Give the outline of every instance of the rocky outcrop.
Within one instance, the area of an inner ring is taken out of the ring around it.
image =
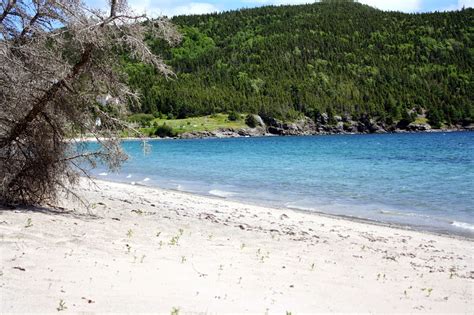
[[[193,139],[206,138],[215,137],[214,133],[207,131],[201,131],[197,132],[187,132],[179,135],[178,138],[185,139]]]
[[[460,125],[460,129],[470,131],[474,131],[474,123],[472,123],[467,125],[461,126]]]
[[[240,136],[249,137],[263,136],[268,135],[267,131],[265,127],[259,126],[261,127],[252,128],[248,128],[240,129],[238,132]]]
[[[270,134],[286,136],[291,135],[310,135],[315,134],[316,128],[314,121],[307,117],[298,120],[294,122],[286,123],[280,121],[274,118],[270,118],[266,121],[268,125],[268,131]]]
[[[410,123],[406,128],[407,131],[428,131],[432,129],[430,125],[428,123],[422,124],[420,124]]]
[[[363,116],[355,120],[350,115],[334,116],[331,120],[326,113],[322,113],[315,121],[307,117],[302,118],[292,122],[284,122],[272,117],[264,117],[263,119],[258,115],[253,115],[253,121],[256,122],[256,127],[252,128],[249,127],[240,129],[221,129],[214,131],[209,131],[191,132],[182,134],[178,137],[183,139],[208,138],[212,137],[217,138],[252,137],[275,135],[282,136],[310,135],[325,134],[374,134],[392,132],[424,132],[433,131],[474,130],[474,125],[471,124],[451,129],[434,129],[427,123],[422,124],[410,123],[388,125],[367,116]]]
[[[208,131],[190,132],[184,133],[178,136],[178,138],[185,139],[189,139],[212,138],[226,138],[247,137],[251,137],[264,136],[268,134],[265,128],[259,126],[255,128],[231,129],[232,128],[224,129],[220,129],[213,131]]]
[[[266,125],[265,124],[262,118],[261,117],[261,116],[255,114],[251,114],[251,115],[256,123],[256,127],[261,127],[265,128]]]

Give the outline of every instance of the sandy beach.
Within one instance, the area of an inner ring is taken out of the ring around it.
[[[474,244],[472,239],[420,232],[283,209],[274,209],[174,191],[100,181],[93,184],[83,178],[76,192],[90,203],[89,211],[73,198],[64,198],[60,208],[14,209],[1,208],[0,213],[0,312],[109,312],[212,313],[319,313],[324,312],[419,313],[474,313]]]

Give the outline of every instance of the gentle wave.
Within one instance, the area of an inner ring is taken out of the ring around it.
[[[103,172],[98,174],[100,176],[108,176],[108,173],[107,172]]]
[[[129,174],[125,177],[127,178],[131,178],[132,176],[132,174]]]
[[[420,214],[416,213],[408,212],[405,213],[401,212],[386,210],[380,210],[379,213],[385,215],[397,216],[401,216],[416,217],[433,219],[431,216],[427,215]]]
[[[216,190],[211,190],[210,189],[209,194],[212,195],[223,198],[231,197],[236,195],[236,193],[227,191],[220,190],[214,189]]]
[[[464,229],[473,230],[474,232],[474,225],[464,222],[463,222],[454,221],[450,224],[456,227],[458,227]]]
[[[290,209],[306,211],[317,211],[317,209],[311,207],[297,206],[299,205],[289,204],[290,203],[286,204],[286,207]]]
[[[146,177],[146,178],[142,180],[145,182],[150,181],[150,178]]]

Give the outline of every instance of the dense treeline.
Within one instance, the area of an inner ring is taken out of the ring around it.
[[[149,43],[156,52],[160,52],[177,73],[177,79],[164,80],[147,66],[129,61],[124,62],[131,85],[141,91],[144,105],[140,111],[177,117],[184,117],[232,111],[257,113],[284,119],[293,119],[302,113],[312,118],[323,112],[333,115],[349,114],[355,117],[366,115],[388,123],[401,120],[414,108],[420,113],[426,111],[431,122],[435,124],[471,123],[474,116],[473,94],[474,30],[474,9],[445,13],[411,14],[382,11],[350,1],[325,1],[311,5],[267,7],[204,15],[174,17],[173,21],[185,36],[180,46],[172,48],[150,37]]]

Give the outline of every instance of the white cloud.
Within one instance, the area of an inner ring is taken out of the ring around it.
[[[145,13],[149,16],[154,17],[167,15],[165,16],[171,17],[177,15],[203,14],[221,11],[218,7],[210,3],[202,2],[195,2],[183,0],[179,1],[165,0],[129,0],[128,4],[136,13],[140,14]],[[107,6],[106,0],[86,0],[94,7],[101,7],[103,8]]]
[[[457,4],[454,4],[444,8],[443,8],[438,11],[449,11],[460,10],[463,8],[470,8],[474,7],[474,0],[459,0]]]
[[[178,6],[171,9],[171,14],[169,15],[181,15],[202,14],[211,13],[220,11],[215,5],[208,3],[195,2],[191,2],[191,3],[184,5]]]
[[[459,2],[458,0],[458,5],[461,10],[462,7],[466,7],[466,8],[470,7],[470,8],[474,7],[474,0],[460,0]]]
[[[420,11],[422,7],[421,3],[422,0],[365,0],[359,0],[359,2],[375,7],[382,10],[398,11],[409,12],[413,12]],[[259,5],[266,4],[282,5],[287,4],[297,4],[314,3],[314,0],[244,0],[244,2],[251,4],[255,4]],[[473,0],[463,0],[472,2]]]
[[[359,2],[375,7],[382,10],[391,11],[414,12],[420,11],[422,7],[421,0],[399,0],[395,1],[389,0],[391,1],[383,0],[360,0]]]

